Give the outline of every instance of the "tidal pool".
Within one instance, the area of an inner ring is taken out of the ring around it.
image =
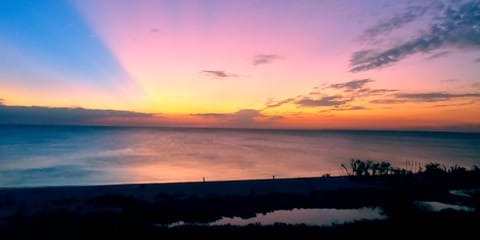
[[[432,201],[416,201],[415,204],[420,207],[430,211],[439,212],[448,209],[459,211],[462,211],[471,212],[475,211],[475,208],[470,207],[461,205],[448,204],[440,202]]]
[[[371,208],[363,207],[365,208],[353,209],[302,209],[282,210],[278,210],[264,214],[260,213],[254,217],[245,219],[238,217],[223,217],[216,221],[209,223],[187,223],[182,221],[174,223],[168,225],[168,227],[173,227],[192,224],[197,225],[215,226],[222,225],[231,225],[244,226],[249,224],[272,225],[276,223],[293,224],[303,224],[317,226],[330,226],[334,224],[342,224],[362,220],[382,220],[387,218],[387,216],[383,214],[383,210],[379,207]]]

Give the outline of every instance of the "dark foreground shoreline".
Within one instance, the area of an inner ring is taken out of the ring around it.
[[[0,188],[0,239],[9,239],[41,237],[64,239],[99,237],[97,236],[164,239],[221,237],[230,239],[259,238],[335,238],[366,237],[370,239],[382,239],[396,237],[410,237],[414,234],[420,237],[442,237],[449,236],[461,239],[476,235],[476,231],[480,224],[480,179],[479,175],[457,176],[426,176],[418,174],[366,177],[334,177],[207,182],[155,184],[135,184],[100,186],[22,188]],[[280,209],[307,208],[330,208],[345,209],[362,207],[381,207],[389,218],[385,220],[362,221],[329,227],[315,226],[278,224],[267,226],[256,225],[240,226],[207,226],[191,225],[169,228],[168,224],[179,221],[192,222],[211,222],[224,217],[252,217],[257,213],[265,213]],[[414,201],[436,201],[451,204],[456,204],[475,208],[475,212],[468,212],[449,210],[438,212],[427,211],[414,205]],[[471,196],[453,195],[449,190],[468,189]]]

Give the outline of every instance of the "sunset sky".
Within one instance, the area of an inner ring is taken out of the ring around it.
[[[64,1],[56,0],[31,1],[17,0],[1,0],[0,8],[0,123],[160,126],[213,127],[348,129],[440,129],[474,131],[480,130],[480,1],[450,1],[310,0],[205,0],[201,1],[93,0]]]

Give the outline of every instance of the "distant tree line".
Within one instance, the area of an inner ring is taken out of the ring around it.
[[[383,162],[376,162],[368,160],[351,159],[350,168],[348,168],[345,164],[341,164],[341,166],[346,172],[348,176],[354,176],[363,177],[385,175],[402,175],[413,174],[413,171],[402,168],[393,167],[389,162],[381,161]],[[452,175],[463,175],[467,174],[472,173],[480,174],[480,168],[476,166],[469,170],[467,168],[457,165],[447,167],[438,163],[429,163],[425,165],[424,171],[420,166],[417,173],[431,176]]]

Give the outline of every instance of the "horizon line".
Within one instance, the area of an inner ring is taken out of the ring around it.
[[[427,129],[429,128],[422,129],[421,127],[409,129],[391,129],[387,128],[379,129],[366,128],[362,129],[348,128],[288,128],[248,127],[218,127],[210,126],[206,127],[184,126],[169,126],[135,125],[128,125],[114,124],[110,125],[92,124],[58,124],[16,123],[8,124],[10,123],[0,123],[0,127],[9,127],[13,126],[20,127],[87,127],[110,128],[127,128],[160,129],[177,129],[200,130],[219,130],[242,131],[299,131],[306,132],[310,131],[315,132],[322,132],[320,131],[331,132],[335,131],[338,132],[390,132],[429,133],[449,133],[472,134],[480,134],[480,130],[467,131],[463,130],[447,129]]]

